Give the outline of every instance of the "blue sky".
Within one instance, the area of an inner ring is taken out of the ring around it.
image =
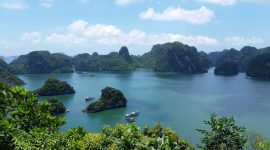
[[[122,45],[126,45],[132,54],[142,54],[150,50],[153,44],[177,41],[197,47],[198,50],[207,52],[218,51],[228,48],[240,48],[246,45],[256,46],[257,48],[270,46],[270,0],[0,0],[0,55],[8,56],[15,55],[24,54],[34,50],[48,50],[52,52],[61,52],[71,55],[86,52],[91,53],[95,51],[101,54],[105,54],[114,51],[118,51]]]

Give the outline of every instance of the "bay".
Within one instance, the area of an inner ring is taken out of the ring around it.
[[[215,113],[221,116],[234,116],[239,125],[243,125],[250,130],[255,130],[267,136],[270,136],[270,130],[269,126],[270,122],[270,91],[270,82],[254,80],[246,78],[245,74],[241,73],[237,76],[229,77],[215,76],[212,69],[206,74],[186,75],[174,73],[159,73],[143,69],[139,69],[133,72],[99,72],[95,73],[95,77],[91,77],[87,74],[77,72],[65,74],[40,74],[36,75],[30,74],[17,75],[27,83],[22,87],[28,90],[34,90],[42,86],[48,77],[54,77],[60,80],[66,81],[75,88],[77,94],[71,95],[57,96],[71,112],[61,115],[66,117],[67,123],[60,129],[63,131],[73,127],[83,126],[86,130],[93,132],[99,132],[104,124],[113,126],[117,123],[126,123],[124,118],[125,114],[135,110],[140,111],[140,115],[135,122],[142,128],[146,125],[153,126],[156,122],[160,122],[163,126],[172,128],[184,138],[188,139],[192,144],[196,144],[200,143],[200,135],[195,129],[208,128],[203,124],[203,120],[208,120],[211,113]],[[114,87],[121,90],[124,94],[128,101],[127,107],[118,109],[110,110],[98,113],[85,113],[81,112],[90,102],[85,102],[84,98],[87,96],[101,97],[101,90],[107,86]],[[45,101],[50,97],[41,97],[39,101]]]

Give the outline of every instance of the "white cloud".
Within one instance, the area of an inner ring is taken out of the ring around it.
[[[75,34],[62,34],[52,33],[52,34],[46,37],[45,41],[46,43],[59,44],[70,44],[68,45],[81,44],[85,43],[89,40],[87,38],[74,35]]]
[[[116,36],[122,34],[122,31],[118,28],[115,26],[111,25],[97,24],[91,25],[87,22],[82,20],[78,20],[72,23],[72,24],[68,26],[68,30],[72,33],[78,34],[89,38],[99,37],[110,36]]]
[[[249,37],[235,36],[231,36],[233,37],[229,37],[225,38],[225,44],[229,45],[238,46],[254,45],[262,44],[266,42],[262,39],[257,37]]]
[[[141,19],[146,20],[151,20],[170,21],[183,21],[188,22],[194,24],[204,24],[210,22],[211,20],[214,16],[214,11],[211,10],[203,6],[198,9],[190,10],[184,9],[180,7],[169,7],[162,12],[154,12],[156,11],[152,8],[147,8],[149,9],[143,12],[139,15]]]
[[[7,9],[16,10],[20,10],[28,8],[28,5],[22,1],[18,0],[4,0],[0,1],[0,7]]]
[[[66,44],[86,44],[90,42],[94,42],[106,45],[124,45],[122,44],[128,45],[132,44],[145,45],[151,45],[159,43],[178,41],[188,44],[195,45],[217,45],[219,40],[204,36],[187,36],[179,34],[163,33],[165,34],[150,34],[143,31],[137,29],[133,29],[127,33],[123,31],[117,27],[112,25],[98,24],[90,24],[83,20],[76,20],[66,28],[66,34],[60,34],[54,33],[45,38],[47,43],[61,44],[65,43]]]
[[[21,41],[26,42],[30,42],[34,44],[37,44],[41,42],[42,40],[42,35],[38,32],[26,32],[28,33],[24,33],[20,38]]]
[[[235,4],[237,0],[196,0],[200,2],[205,2],[209,3],[222,5],[225,6],[230,5],[234,5]]]
[[[130,4],[133,3],[138,2],[143,0],[115,0],[115,4],[121,6],[125,6]]]
[[[39,4],[41,6],[46,8],[50,8],[53,7],[55,0],[38,0],[40,1]]]

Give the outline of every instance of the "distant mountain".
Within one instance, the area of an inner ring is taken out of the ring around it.
[[[198,52],[196,48],[191,46],[185,45],[179,42],[172,42],[174,43],[169,43],[154,45],[151,51],[147,53],[146,53],[140,58],[141,66],[145,68],[149,68],[155,70],[153,71],[167,72],[171,72],[192,73],[206,73],[209,66],[209,63],[207,59],[207,54],[202,52]]]
[[[260,54],[265,53],[270,53],[270,47],[265,48],[261,49],[258,49],[254,47],[248,46],[246,46],[239,50],[233,49],[228,50],[224,50],[220,52],[212,52],[208,54],[207,58],[212,62],[213,66],[219,67],[221,65],[225,62],[232,62],[237,65],[238,71],[243,72],[245,72],[247,69],[249,62],[250,64],[251,59]]]
[[[3,60],[7,63],[9,64],[14,60],[18,58],[18,56],[10,56],[6,57],[3,57]]]
[[[13,70],[14,73],[24,74],[25,73],[34,74],[53,73],[67,73],[74,72],[70,57],[66,55],[59,53],[51,53],[47,51],[33,51],[26,55],[22,55],[20,56],[11,63],[10,66]]]
[[[107,55],[100,55],[96,52],[91,55],[87,53],[77,55],[73,57],[72,61],[74,65],[76,71],[130,71],[136,69],[136,62],[129,53],[127,47],[122,47],[119,52],[112,52]]]
[[[8,86],[12,86],[21,85],[25,83],[20,79],[11,73],[10,72],[11,69],[10,68],[6,62],[2,59],[0,59],[0,82],[3,83]]]

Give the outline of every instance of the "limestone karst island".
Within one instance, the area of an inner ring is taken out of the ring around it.
[[[0,150],[270,150],[270,40],[270,2],[266,0],[79,0],[0,0],[0,146]]]

